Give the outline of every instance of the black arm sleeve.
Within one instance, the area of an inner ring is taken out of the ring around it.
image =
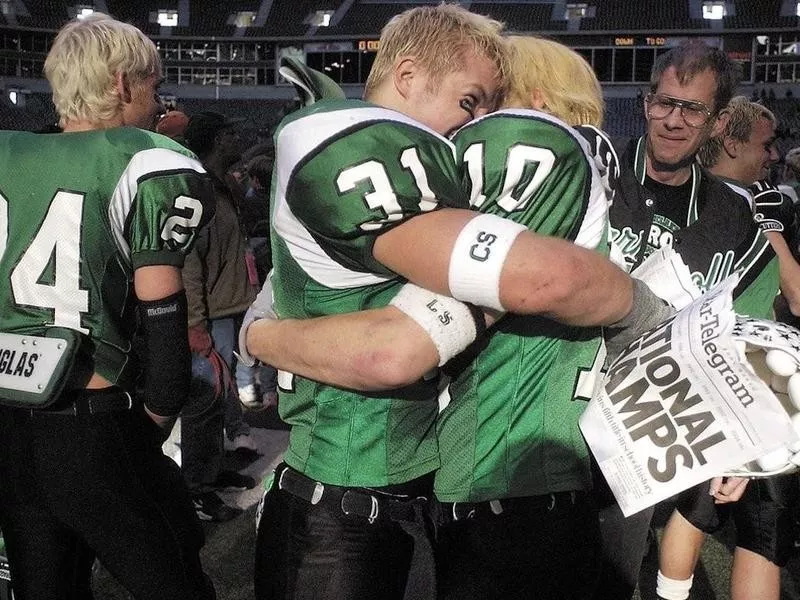
[[[170,417],[179,413],[185,401],[189,387],[191,375],[191,356],[188,343],[187,320],[187,302],[185,292],[181,291],[166,298],[153,301],[140,301],[138,309],[142,340],[142,358],[144,403],[149,410],[159,416]]]

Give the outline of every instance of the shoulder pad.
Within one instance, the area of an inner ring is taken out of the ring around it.
[[[304,106],[308,106],[320,100],[329,99],[345,99],[346,97],[341,87],[330,78],[324,74],[309,67],[298,60],[290,57],[282,57],[279,74],[292,83],[297,91]]]

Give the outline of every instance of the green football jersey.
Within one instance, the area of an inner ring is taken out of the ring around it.
[[[323,101],[289,115],[277,129],[272,208],[273,287],[276,310],[281,317],[305,318],[385,306],[404,282],[373,258],[372,249],[377,236],[412,217],[444,205],[467,207],[456,169],[454,148],[449,141],[399,113],[358,101]],[[439,465],[434,425],[437,411],[435,380],[381,394],[358,393],[279,373],[280,415],[292,428],[285,461],[294,468],[319,481],[340,486],[383,486],[401,483],[431,472]]]
[[[213,215],[213,196],[203,167],[190,151],[158,134],[127,128],[43,135],[25,132],[0,132],[0,278],[7,283],[0,287],[0,331],[41,336],[51,326],[68,328],[82,333],[80,361],[109,381],[130,390],[137,374],[131,354],[131,340],[135,326],[132,278],[135,268],[151,265],[181,265],[198,227]]]
[[[603,356],[599,329],[571,328],[540,317],[507,315],[490,331],[488,338],[455,360],[448,402],[437,423],[441,465],[435,480],[436,497],[445,502],[481,501],[584,489],[590,485],[588,450],[578,428],[578,419],[595,389]],[[605,191],[584,139],[561,121],[533,110],[504,110],[475,121],[459,131],[454,139],[469,188],[472,208],[509,218],[539,233],[568,239],[583,246],[608,254],[608,223]]]

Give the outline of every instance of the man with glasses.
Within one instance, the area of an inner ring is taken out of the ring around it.
[[[674,600],[684,600],[689,597],[695,568],[706,533],[716,532],[731,516],[736,526],[736,539],[730,589],[731,600],[742,600],[756,597],[762,600],[777,600],[780,596],[780,568],[786,564],[793,550],[792,506],[796,504],[798,491],[796,475],[785,475],[751,480],[740,502],[717,507],[704,484],[687,490],[676,497],[674,510],[662,536],[657,595]],[[794,214],[790,200],[767,182],[770,168],[779,159],[774,143],[777,122],[773,112],[743,96],[736,96],[727,106],[728,121],[723,134],[708,141],[697,154],[700,164],[722,180],[732,189],[755,204],[755,217],[778,256],[781,272],[781,289],[796,311],[800,286],[800,266],[792,256],[784,236],[792,229]]]
[[[697,286],[704,292],[736,270],[741,278],[734,294],[734,306],[737,312],[763,318],[771,316],[772,305],[778,285],[778,265],[771,247],[753,219],[752,209],[748,201],[696,164],[697,151],[710,138],[722,134],[728,115],[720,110],[729,103],[738,80],[736,67],[722,51],[694,41],[680,45],[658,58],[651,75],[650,92],[645,96],[646,135],[617,148],[621,161],[621,174],[615,185],[615,196],[610,212],[613,239],[623,254],[629,269],[634,270],[655,251],[665,247],[672,247],[688,267]],[[630,598],[636,586],[645,549],[652,508],[625,519],[602,478],[598,476],[598,495],[601,511],[600,524],[604,547],[604,566],[597,598]],[[736,501],[743,491],[742,481],[714,479],[710,490],[718,503]]]

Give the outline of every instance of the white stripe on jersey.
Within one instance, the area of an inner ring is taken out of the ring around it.
[[[108,210],[108,217],[117,246],[130,265],[130,248],[124,236],[125,224],[135,198],[138,192],[138,180],[145,175],[178,170],[192,170],[202,174],[206,172],[201,163],[197,160],[165,148],[150,148],[134,154],[120,177],[110,200]]]
[[[724,179],[724,183],[731,189],[738,194],[745,198],[752,212],[754,209],[754,201],[753,196],[749,190],[730,181]]]
[[[322,285],[334,289],[345,289],[381,283],[393,279],[393,277],[351,270],[334,261],[317,243],[309,231],[292,212],[286,199],[287,186],[294,170],[307,156],[338,133],[356,125],[365,125],[371,122],[393,121],[413,126],[437,137],[448,145],[455,157],[455,147],[445,138],[425,126],[398,112],[380,107],[365,106],[355,108],[314,113],[288,123],[281,129],[276,140],[276,145],[280,150],[277,156],[275,191],[272,224],[275,231],[285,243],[292,257],[307,275]]]

